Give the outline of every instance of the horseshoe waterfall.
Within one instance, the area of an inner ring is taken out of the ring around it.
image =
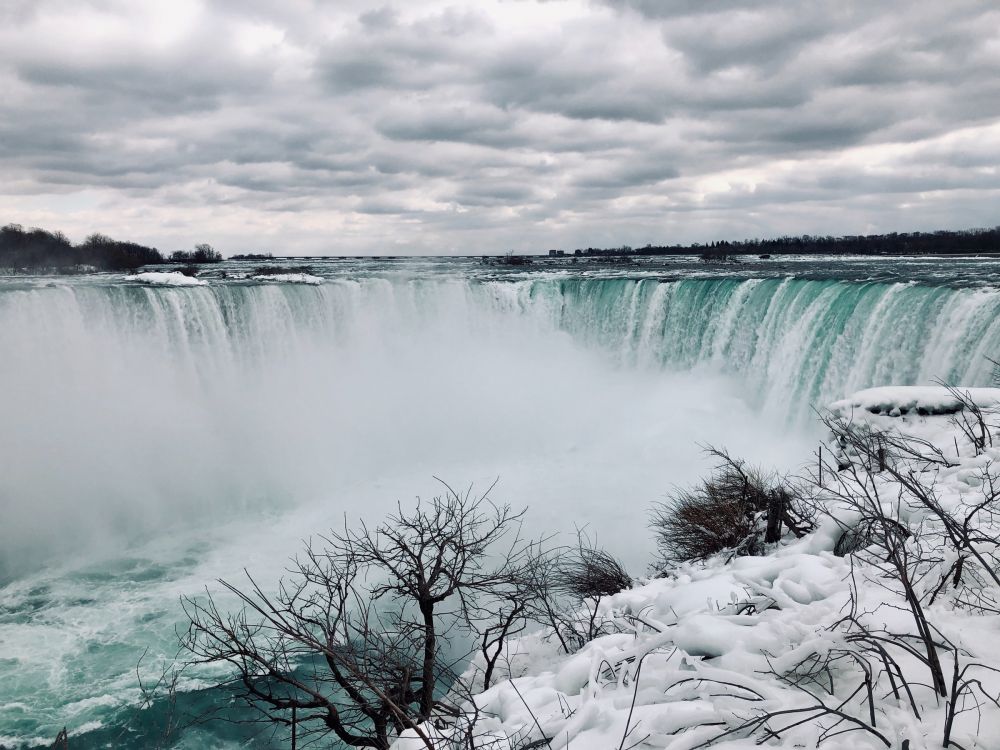
[[[752,461],[792,472],[809,458],[819,432],[813,411],[864,387],[944,382],[990,386],[1000,345],[1000,291],[955,273],[871,274],[831,263],[823,273],[702,271],[693,263],[681,270],[547,268],[524,272],[485,268],[468,260],[370,265],[360,261],[314,265],[312,273],[256,278],[236,265],[182,284],[177,275],[7,278],[0,286],[0,656],[0,708],[0,746],[41,746],[69,726],[74,747],[113,747],[138,726],[153,726],[172,710],[165,699],[144,705],[135,672],[152,679],[175,659],[182,597],[197,595],[207,582],[251,572],[261,580],[276,581],[303,540],[352,518],[379,519],[400,500],[439,493],[441,480],[457,487],[496,485],[501,498],[529,508],[525,531],[585,529],[638,571],[652,550],[643,523],[649,506],[706,471],[705,445],[723,446]],[[189,709],[219,707],[211,668],[184,674],[171,700]],[[186,730],[180,747],[248,746],[246,727],[199,723]]]

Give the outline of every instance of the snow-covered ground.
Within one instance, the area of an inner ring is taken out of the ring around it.
[[[815,530],[799,540],[789,536],[762,557],[715,558],[706,563],[690,564],[599,602],[605,633],[575,653],[565,654],[544,630],[507,642],[502,679],[476,697],[475,745],[506,750],[530,748],[565,750],[690,749],[709,746],[733,750],[759,746],[918,749],[943,747],[950,706],[956,707],[950,741],[959,748],[1000,748],[1000,672],[1000,617],[978,595],[1000,595],[969,553],[950,544],[939,517],[927,510],[902,483],[883,470],[827,470],[822,486],[813,478],[804,482],[821,509]],[[944,460],[901,459],[893,465],[897,477],[918,479],[945,511],[979,529],[975,548],[995,572],[998,524],[985,512],[973,512],[993,492],[1000,447],[988,444],[978,447],[954,421],[963,414],[955,394],[943,388],[881,388],[862,392],[832,406],[835,416],[904,435],[913,433],[948,455]],[[833,553],[838,540],[860,515],[844,498],[846,492],[870,499],[886,518],[905,527],[910,534],[900,548],[941,662],[947,696],[934,690],[913,614],[900,581],[885,573],[889,567],[878,548],[843,557]],[[1000,389],[975,389],[969,397],[983,408],[1000,404]],[[410,734],[397,742],[398,750],[420,750],[422,742]],[[966,557],[962,585],[953,585],[955,561]]]

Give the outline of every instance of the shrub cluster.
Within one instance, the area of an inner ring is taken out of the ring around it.
[[[195,246],[195,249],[191,251],[177,251],[171,254],[170,259],[173,262],[191,264],[222,262],[222,254],[215,250],[208,244],[203,243]]]
[[[811,528],[810,514],[802,509],[796,492],[782,477],[745,464],[724,451],[710,448],[708,452],[718,460],[713,473],[692,488],[679,490],[665,502],[654,506],[650,522],[660,555],[655,567],[661,571],[681,562],[705,559],[726,551],[734,555],[758,555],[764,552],[766,544],[776,542],[781,538],[783,525],[799,537]]]

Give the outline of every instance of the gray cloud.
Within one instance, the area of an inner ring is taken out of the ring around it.
[[[274,239],[276,252],[329,252],[333,234],[340,252],[455,252],[705,240],[754,234],[843,233],[988,224],[1000,186],[1000,77],[999,11],[974,0],[795,5],[769,0],[694,1],[594,0],[374,3],[357,0],[196,0],[159,7],[122,0],[12,0],[0,7],[0,167],[7,220],[59,229],[78,237],[96,229],[170,247],[206,239],[233,253]]]

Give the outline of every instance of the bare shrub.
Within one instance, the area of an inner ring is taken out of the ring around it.
[[[633,581],[620,561],[605,550],[595,547],[589,537],[579,530],[576,547],[561,555],[552,573],[554,579],[553,590],[568,598],[571,616],[563,618],[564,624],[568,624],[575,640],[581,646],[605,632],[599,619],[599,610],[602,599],[631,587]]]
[[[954,740],[956,720],[971,712],[970,723],[976,726],[987,703],[1000,708],[1000,697],[989,689],[986,677],[998,674],[997,667],[976,661],[971,653],[952,641],[932,617],[941,611],[931,608],[935,600],[948,594],[947,607],[968,607],[975,612],[995,615],[984,587],[1000,583],[993,554],[998,481],[991,481],[990,464],[984,466],[980,498],[958,504],[941,502],[936,487],[938,471],[954,466],[939,448],[924,440],[828,414],[823,419],[838,447],[838,461],[821,466],[819,474],[828,480],[815,486],[825,500],[817,506],[844,530],[837,548],[850,559],[849,602],[842,617],[818,637],[816,651],[800,650],[805,657],[791,669],[771,670],[769,674],[811,694],[817,704],[802,709],[771,711],[712,739],[714,743],[736,731],[752,730],[770,739],[804,722],[815,722],[822,729],[818,742],[846,731],[866,732],[887,747],[896,747],[876,723],[886,719],[887,707],[907,709],[916,721],[926,721],[928,708],[918,691],[931,688],[944,706],[941,747],[964,747]],[[910,622],[887,616],[887,612],[908,612]],[[846,699],[841,689],[846,679],[848,689],[858,680]],[[978,418],[971,436],[981,435]],[[871,596],[875,589],[883,589],[884,596]],[[910,740],[903,739],[901,749],[910,747]]]
[[[577,546],[561,556],[554,571],[555,589],[579,601],[609,596],[631,587],[632,580],[622,563],[610,553],[593,545],[591,540],[581,530],[578,534]]]
[[[563,651],[568,654],[583,645],[576,637],[573,626],[572,609],[568,610],[556,584],[556,572],[560,564],[561,551],[545,551],[540,545],[535,545],[531,553],[531,562],[523,568],[523,576],[518,586],[527,594],[528,612],[530,619],[547,627],[552,636],[558,641]]]
[[[948,636],[954,632],[953,610],[963,607],[980,616],[1000,613],[992,593],[1000,589],[1000,547],[995,530],[1000,516],[1000,479],[989,460],[977,460],[978,476],[966,498],[944,498],[937,485],[940,474],[955,467],[942,450],[928,441],[834,415],[822,418],[837,447],[834,462],[824,461],[822,452],[815,482],[816,508],[844,531],[837,549],[849,559],[848,601],[839,620],[818,632],[814,641],[799,645],[794,663],[767,653],[769,669],[760,671],[812,697],[810,706],[771,709],[765,706],[696,747],[707,747],[735,737],[757,734],[757,744],[786,739],[787,732],[808,722],[817,726],[816,745],[847,732],[863,733],[887,748],[910,749],[912,741],[888,729],[901,726],[895,714],[902,711],[928,726],[933,703],[925,698],[932,689],[941,708],[940,747],[968,747],[961,735],[975,737],[986,706],[1000,708],[995,682],[1000,670]],[[979,457],[989,444],[988,427],[975,410],[966,408],[969,420],[953,424],[967,436]],[[916,743],[930,747],[926,732]]]
[[[887,491],[877,478],[882,472],[895,473],[893,478],[902,478],[899,467],[914,460],[910,457],[919,453],[920,446],[910,443],[905,454],[888,448],[907,443],[906,438],[876,431],[865,425],[859,429],[851,422],[840,417],[828,416],[823,421],[836,441],[853,459],[843,468],[835,471],[829,466],[827,473],[833,479],[823,488],[837,506],[850,509],[856,519],[852,533],[860,539],[850,553],[865,563],[866,581],[903,598],[912,618],[921,649],[917,653],[928,669],[934,689],[941,696],[947,696],[944,674],[938,652],[937,631],[929,621],[919,583],[933,564],[925,535],[910,531],[899,511],[905,504],[904,489],[898,486],[896,498],[887,495]],[[843,621],[852,633],[869,632],[860,625],[860,618],[852,614]],[[900,642],[905,639],[897,633],[877,633],[878,637]]]
[[[565,653],[573,653],[598,636],[611,631],[615,626],[599,617],[600,603],[606,597],[631,587],[633,582],[622,563],[606,551],[595,546],[583,531],[578,531],[577,543],[574,547],[545,550],[539,545],[535,546],[530,564],[524,567],[525,576],[519,583],[517,589],[525,599],[526,615],[530,620],[546,626]]]
[[[728,551],[733,555],[757,555],[763,552],[766,544],[779,541],[783,525],[799,537],[813,528],[810,513],[801,507],[795,490],[775,474],[753,467],[721,450],[708,447],[707,452],[718,460],[714,473],[693,488],[679,491],[666,502],[654,506],[650,523],[661,555],[657,567],[664,569],[682,561],[700,560]]]

